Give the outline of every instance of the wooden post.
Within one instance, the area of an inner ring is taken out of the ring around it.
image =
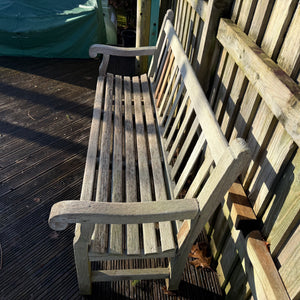
[[[232,0],[209,0],[208,4],[207,13],[205,20],[200,46],[197,59],[198,63],[198,67],[195,71],[199,80],[201,85],[205,92],[207,92],[209,87],[210,81],[213,75],[217,62],[216,58],[218,53],[220,49],[216,40],[216,36],[218,28],[220,18],[226,16],[230,10]]]
[[[137,7],[136,40],[136,47],[147,46],[149,42],[149,38],[151,7],[151,0],[137,0]],[[147,71],[148,67],[148,58],[146,57],[137,57],[137,69],[140,73],[144,73]]]

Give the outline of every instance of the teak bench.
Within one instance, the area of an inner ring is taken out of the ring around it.
[[[49,219],[50,227],[56,230],[63,230],[71,223],[76,223],[74,249],[79,288],[82,294],[91,294],[91,283],[95,281],[103,281],[137,279],[166,279],[167,287],[171,290],[176,290],[180,282],[188,254],[195,240],[222,200],[227,191],[249,161],[250,157],[248,149],[243,140],[237,139],[229,145],[223,135],[172,25],[173,11],[168,11],[165,17],[156,47],[131,48],[127,49],[102,45],[91,45],[90,56],[95,57],[99,54],[103,54],[97,85],[87,157],[80,201],[76,200],[63,201],[53,205]],[[130,78],[105,73],[110,55],[132,56],[153,55],[148,74]],[[161,258],[169,258],[169,267],[153,269],[102,270],[91,271],[91,261],[126,259]]]

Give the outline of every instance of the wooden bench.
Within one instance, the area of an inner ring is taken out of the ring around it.
[[[91,282],[100,281],[139,279],[165,279],[170,290],[178,289],[188,254],[195,240],[220,203],[232,184],[249,162],[250,157],[248,149],[243,140],[238,139],[228,144],[215,118],[202,89],[190,65],[172,25],[173,11],[168,11],[165,17],[156,47],[147,47],[126,49],[102,45],[93,45],[90,49],[91,58],[103,53],[103,57],[97,84],[93,115],[85,170],[80,201],[76,200],[63,201],[53,205],[49,219],[50,227],[56,230],[63,230],[71,223],[76,223],[74,249],[79,288],[82,294],[91,294]],[[153,55],[148,74],[130,78],[105,73],[110,55],[134,56]],[[169,258],[169,267],[153,269],[102,270],[91,271],[91,261],[138,259],[143,258]]]

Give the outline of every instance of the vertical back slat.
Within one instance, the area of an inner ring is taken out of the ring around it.
[[[163,133],[163,137],[167,139],[166,143],[166,147],[168,150],[170,142],[172,139],[174,135],[176,129],[178,125],[181,118],[181,117],[185,117],[183,115],[184,111],[186,108],[187,107],[188,95],[186,94],[183,99],[181,104],[177,112],[176,115],[175,119],[171,127],[171,129],[169,133],[168,132],[169,127],[171,124],[171,120],[173,117],[174,116],[170,114],[168,117],[167,124],[166,122],[165,128]],[[180,94],[176,95],[180,97]],[[183,84],[180,86],[184,86]]]
[[[177,148],[184,138],[185,138],[185,140],[184,144],[181,149],[181,157],[177,156],[176,166],[173,167],[171,174],[172,178],[174,178],[179,168],[181,162],[180,161],[183,157],[188,147],[196,132],[199,127],[199,124],[195,118],[190,128],[186,128],[191,118],[193,110],[192,107],[189,107],[188,112],[185,117],[181,125],[175,140],[170,150],[168,157],[168,163],[171,163],[172,160]],[[188,134],[185,133],[188,131]]]
[[[180,84],[180,86],[177,92],[176,97],[168,114],[165,115],[163,120],[163,124],[165,122],[164,129],[166,131],[168,130],[172,120],[179,106],[179,100],[181,99],[182,95],[183,92],[185,88],[184,84]],[[167,116],[167,118],[166,122],[164,120],[166,118]]]
[[[199,157],[205,143],[205,139],[203,133],[202,133],[198,139],[196,144],[193,149],[193,150],[184,166],[184,168],[181,173],[179,178],[174,189],[174,194],[175,198],[177,198],[188,178]]]
[[[158,115],[160,118],[166,110],[167,104],[169,100],[170,102],[170,98],[172,98],[172,94],[174,95],[176,87],[176,81],[178,77],[179,76],[177,73],[177,78],[176,77],[175,84],[173,81],[176,74],[177,71],[178,73],[178,69],[175,67],[174,67],[171,74],[169,80],[168,78],[168,83],[166,88],[163,93],[164,93],[163,99],[162,99],[161,103],[158,103],[157,106],[159,106]],[[169,97],[170,90],[173,85],[173,88]]]
[[[206,155],[205,159],[194,178],[190,185],[188,190],[185,196],[185,198],[189,199],[190,198],[196,197],[203,182],[209,173],[211,167],[213,163],[213,160],[210,154],[206,154]]]

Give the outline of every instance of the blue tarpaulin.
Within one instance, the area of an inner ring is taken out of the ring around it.
[[[0,55],[13,56],[57,57],[66,58],[88,58],[88,47],[94,43],[106,43],[106,34],[101,4],[102,2],[95,0],[17,0],[0,0]]]

